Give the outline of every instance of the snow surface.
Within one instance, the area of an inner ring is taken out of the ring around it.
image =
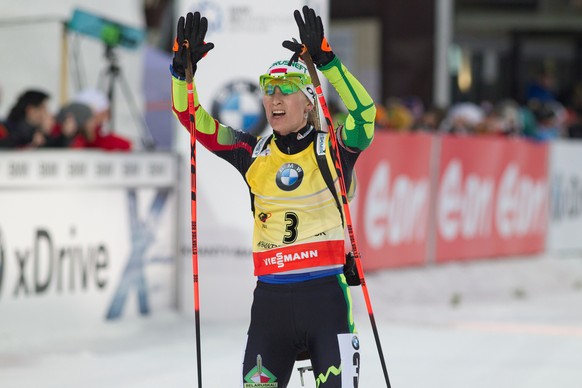
[[[539,388],[543,387],[578,388],[582,385],[582,254],[575,257],[528,257],[390,270],[366,274],[368,285],[392,387],[430,388]],[[31,335],[27,338],[14,338],[0,329],[0,388],[36,387],[53,388],[110,388],[197,387],[194,318],[189,315],[166,312],[140,318],[130,318],[111,323],[79,328],[74,332],[63,332],[54,327],[44,327],[42,322],[31,322]],[[204,388],[239,387],[239,374],[254,280],[245,260],[233,258],[201,260],[202,365]],[[360,289],[354,288],[353,293],[357,326],[363,347],[360,388],[385,388],[377,351]],[[299,374],[295,372],[289,387],[300,387]],[[312,375],[306,375],[305,387],[315,387]]]

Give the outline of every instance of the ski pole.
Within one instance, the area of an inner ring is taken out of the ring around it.
[[[195,113],[193,83],[193,68],[191,60],[189,41],[185,40],[183,44],[187,51],[187,65],[185,71],[187,85],[188,97],[189,124],[190,136],[191,188],[191,221],[192,243],[192,266],[193,278],[194,300],[196,338],[196,346],[197,366],[198,388],[202,388],[202,380],[200,331],[200,312],[199,289],[198,262],[197,237],[196,184],[196,134]]]
[[[300,55],[305,62],[312,81],[328,128],[329,136],[331,140],[332,155],[340,183],[340,188],[344,213],[352,250],[360,278],[361,286],[372,328],[387,388],[391,388],[385,361],[377,328],[369,294],[365,279],[358,248],[356,243],[346,189],[336,134],[328,107],[323,92],[322,87],[310,54],[307,50],[304,44]]]

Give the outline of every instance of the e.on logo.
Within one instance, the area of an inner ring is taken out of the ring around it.
[[[494,183],[493,179],[479,176],[475,174],[468,174],[464,180],[461,162],[457,159],[453,159],[447,166],[444,172],[439,186],[437,212],[438,229],[443,239],[447,241],[455,240],[459,235],[466,239],[491,235]]]
[[[546,220],[547,186],[545,178],[535,180],[521,171],[516,163],[510,163],[502,170],[490,177],[481,176],[475,173],[463,174],[462,161],[453,158],[445,168],[439,186],[437,208],[437,222],[440,235],[445,241],[452,241],[461,238],[467,240],[478,238],[491,238],[496,230],[498,238],[507,239],[517,238],[544,232]]]
[[[427,220],[427,214],[429,195],[429,187],[428,178],[422,178],[415,181],[406,175],[397,175],[392,182],[390,166],[386,161],[378,163],[371,176],[363,203],[364,208],[363,221],[364,232],[368,244],[376,250],[385,244],[398,245],[421,241],[425,239]]]
[[[534,180],[530,176],[520,173],[519,168],[516,164],[512,163],[507,166],[502,175],[499,185],[497,196],[496,216],[495,218],[497,231],[502,238],[522,237],[531,234],[540,234],[545,232],[545,228],[547,215],[547,183],[545,179]]]

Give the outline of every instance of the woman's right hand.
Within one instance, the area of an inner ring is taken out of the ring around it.
[[[206,17],[201,17],[199,12],[194,13],[189,12],[186,17],[180,17],[177,26],[177,37],[173,47],[174,55],[172,68],[175,74],[185,78],[188,50],[190,53],[190,57],[192,64],[193,75],[196,70],[198,61],[204,57],[214,47],[214,43],[207,43],[204,41],[208,26],[208,22]],[[189,51],[185,44],[185,41],[188,41]]]

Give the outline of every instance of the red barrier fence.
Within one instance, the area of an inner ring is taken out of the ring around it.
[[[441,141],[438,186],[436,206],[436,222],[437,228],[436,261],[440,262],[463,259],[532,253],[542,251],[544,247],[548,200],[547,145],[536,144],[523,140],[496,138],[467,138],[445,137]]]
[[[356,234],[366,269],[420,265],[433,261],[439,262],[540,252],[544,249],[547,220],[548,194],[548,146],[517,139],[436,136],[420,134],[394,134],[379,132],[372,145],[362,156],[356,167],[358,191],[352,205]]]
[[[354,215],[356,235],[366,269],[373,269],[423,264],[426,260],[430,194],[430,169],[432,137],[427,135],[405,135],[378,133],[370,147],[362,156],[356,165],[357,183],[357,196],[352,203]]]

